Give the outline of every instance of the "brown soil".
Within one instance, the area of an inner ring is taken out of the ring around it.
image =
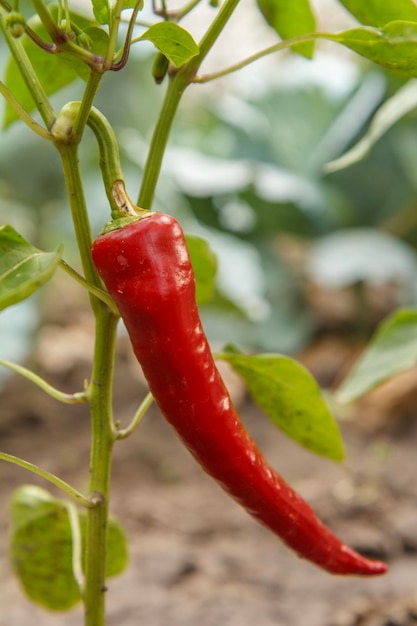
[[[108,600],[108,626],[296,626],[408,626],[417,623],[417,418],[408,407],[407,415],[383,411],[383,421],[366,428],[369,405],[358,405],[341,424],[347,451],[347,461],[342,467],[306,452],[277,432],[245,397],[240,406],[243,420],[274,466],[298,489],[327,523],[352,546],[372,556],[387,559],[390,569],[388,575],[374,579],[344,578],[329,575],[297,557],[247,515],[204,474],[155,410],[151,411],[135,435],[115,448],[111,507],[128,532],[130,548],[130,565],[124,574],[109,581]],[[64,407],[46,397],[29,383],[13,376],[7,380],[0,397],[0,433],[2,450],[25,458],[57,474],[83,490],[88,475],[89,423],[84,407]],[[25,600],[10,568],[7,556],[7,506],[14,487],[27,483],[46,485],[22,470],[3,462],[0,467],[0,607],[0,626],[55,625],[82,626],[82,611],[79,607],[67,614],[48,613]],[[80,323],[85,341],[83,349],[64,363],[54,362],[51,352],[43,356],[40,335],[34,366],[67,390],[76,389],[88,374],[88,327]],[[115,394],[118,417],[126,423],[145,391],[126,347],[119,356]],[[55,339],[45,343],[56,347],[65,336],[69,347],[74,346],[76,331],[55,329]],[[309,350],[306,360],[311,367],[323,363],[323,346]]]

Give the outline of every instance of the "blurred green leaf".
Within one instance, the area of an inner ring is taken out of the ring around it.
[[[311,33],[315,32],[316,24],[315,17],[310,4],[309,0],[293,0],[289,2],[286,0],[257,0],[259,8],[268,23],[278,34],[283,39],[287,39],[299,35]],[[312,58],[314,51],[314,42],[309,42],[296,45],[293,49],[308,58]]]
[[[343,444],[338,427],[321,393],[317,382],[301,364],[286,356],[275,354],[264,354],[251,356],[228,353],[223,353],[215,357],[229,362],[235,371],[242,376],[255,402],[283,432],[303,446],[315,453],[340,462],[344,457]]]
[[[215,280],[217,269],[217,260],[216,256],[209,246],[208,242],[203,238],[195,236],[186,235],[186,241],[195,275],[196,281],[196,298],[199,305],[203,304],[209,301],[213,295],[215,286]]]
[[[24,35],[21,39],[24,48],[47,95],[51,95],[70,84],[80,76],[86,81],[90,72],[89,68],[81,61],[73,56],[63,52],[59,54],[50,54],[38,46],[28,36]],[[17,64],[10,54],[6,65],[4,82],[26,111],[30,112],[35,108],[35,104],[22,78]],[[81,16],[71,13],[71,18],[78,28],[86,32],[91,46],[90,51],[101,56],[105,51],[107,46],[108,36],[104,31],[93,26],[92,22]],[[28,24],[37,35],[46,42],[50,42],[50,39],[38,16],[29,19]],[[10,105],[6,104],[4,114],[3,124],[5,128],[18,119],[18,117]],[[54,5],[49,5],[49,9],[55,18],[59,9]]]
[[[398,121],[405,115],[415,109],[417,102],[417,80],[410,80],[379,108],[372,120],[366,135],[346,153],[337,159],[326,164],[325,169],[326,172],[332,172],[340,170],[350,166],[366,157],[376,142]]]
[[[99,24],[105,25],[110,23],[110,13],[108,0],[92,0],[92,6],[94,15]]]
[[[0,228],[0,310],[21,301],[29,296],[52,277],[61,257],[61,250],[49,253],[42,252],[30,244],[9,225],[5,225]]]
[[[34,487],[22,487],[14,493],[12,501],[12,524],[9,549],[13,568],[27,596],[36,603],[49,609],[61,611],[67,610],[79,602],[81,598],[79,589],[72,570],[72,539],[67,507],[63,503],[53,499],[45,490]]]
[[[360,359],[356,364],[352,371],[337,392],[337,398],[342,402],[350,402],[367,393],[394,375],[412,367],[417,363],[417,309],[403,309],[396,312],[382,323]]]
[[[159,22],[148,29],[139,39],[151,41],[175,66],[180,67],[190,59],[199,53],[199,49],[196,43],[190,34],[180,26],[173,22]]]
[[[14,569],[28,597],[37,604],[49,609],[59,611],[67,610],[79,602],[81,598],[79,589],[73,573],[72,529],[70,524],[67,505],[61,500],[55,499],[44,490],[33,486],[24,486],[15,491],[12,498],[11,517],[10,555]],[[125,568],[128,560],[125,535],[119,523],[113,519],[109,520],[108,548],[106,574],[112,576],[122,572]],[[86,514],[83,510],[79,515],[79,519],[82,541],[85,546]]]
[[[417,76],[417,22],[405,21],[393,21],[380,29],[369,27],[356,28],[335,34],[326,34],[321,37],[338,42],[354,51],[360,55],[388,69],[398,71],[410,76]]]
[[[413,0],[343,0],[338,1],[355,16],[361,23],[372,26],[383,26],[389,22],[396,20],[413,21],[417,21],[417,6]]]
[[[23,35],[21,39],[24,48],[47,95],[51,95],[72,82],[77,78],[76,72],[70,67],[62,63],[59,55],[49,54],[38,46],[27,36]],[[22,78],[17,63],[10,54],[6,67],[4,81],[6,85],[26,111],[29,112],[35,108],[35,104]],[[28,21],[28,25],[44,40],[49,42],[50,40],[37,15]],[[13,108],[7,103],[4,110],[4,115],[3,124],[5,128],[13,122],[19,119]]]

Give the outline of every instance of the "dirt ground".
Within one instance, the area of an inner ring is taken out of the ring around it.
[[[417,412],[413,413],[414,398],[402,379],[381,394],[339,414],[348,457],[343,466],[315,457],[280,434],[237,388],[233,388],[245,424],[278,471],[310,502],[322,519],[349,544],[371,556],[388,560],[389,574],[375,579],[334,577],[297,558],[270,533],[255,522],[222,492],[199,468],[155,409],[151,411],[135,435],[115,447],[111,508],[127,530],[130,547],[130,563],[125,573],[108,581],[108,626],[300,626],[408,626],[417,623]],[[11,376],[0,394],[0,449],[37,463],[83,490],[88,476],[89,422],[84,407],[64,407],[46,397],[27,381]],[[7,506],[13,489],[28,482],[46,486],[21,469],[4,463],[0,464],[0,626],[55,625],[82,626],[82,612],[80,606],[67,614],[49,613],[33,605],[23,597],[7,558]],[[88,373],[91,335],[87,324],[71,328],[50,327],[40,334],[33,363],[48,379],[73,392]],[[146,390],[123,342],[117,365],[115,397],[118,418],[126,422]],[[343,350],[332,344],[313,346],[302,358],[320,379],[331,378],[341,362]],[[62,363],[62,342],[66,342],[70,356]],[[338,364],[333,363],[337,351],[340,356]]]

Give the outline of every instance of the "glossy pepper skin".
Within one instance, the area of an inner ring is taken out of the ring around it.
[[[172,216],[153,213],[122,228],[99,236],[93,244],[92,252],[93,260],[99,274],[116,303],[129,334],[134,351],[160,410],[201,466],[236,500],[256,519],[275,533],[300,556],[335,574],[376,575],[386,572],[386,564],[363,557],[341,542],[316,516],[311,508],[268,463],[243,426],[216,367],[200,320],[195,297],[195,279],[181,227]]]

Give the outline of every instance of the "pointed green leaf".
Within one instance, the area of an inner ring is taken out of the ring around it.
[[[209,246],[208,242],[205,239],[195,236],[186,235],[186,240],[196,280],[196,296],[198,304],[203,304],[210,300],[214,292],[216,272],[217,272],[217,260],[216,256]]]
[[[72,531],[66,503],[51,496],[44,490],[30,485],[18,489],[13,496],[11,506],[11,518],[10,554],[14,569],[28,597],[36,603],[51,610],[64,611],[78,603],[81,598],[79,588],[73,573],[73,564]],[[121,573],[125,568],[128,560],[126,539],[120,524],[111,518],[109,523],[107,563],[106,575],[111,576]],[[79,514],[79,521],[83,546],[85,545],[86,527],[86,513],[82,510]]]
[[[287,39],[296,36],[315,32],[316,22],[309,0],[293,0],[289,2],[286,0],[257,0],[259,9],[268,23],[278,34],[283,39]],[[293,49],[308,58],[313,57],[314,47],[314,42],[309,42],[296,45]]]
[[[365,394],[394,375],[412,367],[417,363],[417,309],[403,309],[396,312],[382,323],[362,356],[356,364],[352,371],[337,392],[337,398],[342,402],[349,402]]]
[[[199,53],[199,49],[196,43],[190,34],[184,29],[177,24],[172,22],[159,22],[148,29],[140,38],[140,40],[150,40],[177,68],[181,66]]]
[[[335,34],[322,34],[321,37],[338,42],[354,51],[360,55],[388,69],[398,71],[410,76],[417,76],[417,22],[395,21],[390,23],[381,29],[366,27],[355,28]]]
[[[382,105],[374,116],[371,122],[368,130],[364,137],[346,153],[337,159],[326,164],[325,171],[330,172],[338,171],[354,164],[366,157],[376,142],[399,120],[405,115],[415,109],[417,105],[417,80],[410,80]]]
[[[417,6],[413,0],[339,0],[340,3],[353,14],[360,23],[372,26],[383,26],[389,22],[397,20],[412,21],[417,21]]]
[[[251,356],[229,353],[223,353],[215,356],[229,362],[235,371],[242,376],[255,402],[283,432],[303,446],[315,453],[334,460],[342,460],[344,456],[343,444],[338,427],[320,391],[318,384],[303,366],[289,357],[277,354],[264,354]]]
[[[9,225],[0,227],[0,310],[24,300],[51,278],[55,271],[61,257],[61,250],[49,253],[43,252],[30,244]]]

